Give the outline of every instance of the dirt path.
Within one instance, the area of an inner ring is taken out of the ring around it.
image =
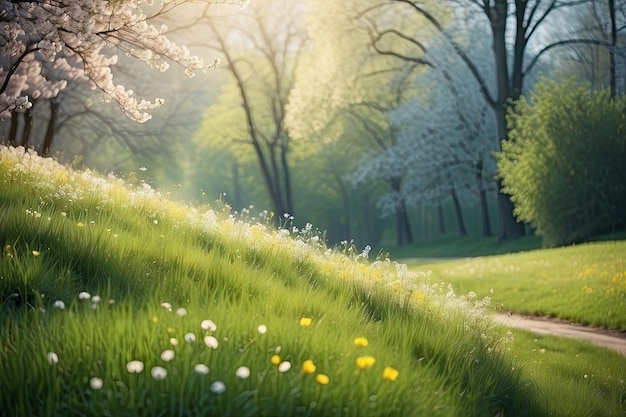
[[[586,340],[596,345],[606,347],[616,351],[625,356],[626,356],[626,332],[621,332],[589,327],[561,320],[542,317],[502,314],[497,314],[493,316],[496,321],[506,326],[530,331],[539,334],[559,336]]]

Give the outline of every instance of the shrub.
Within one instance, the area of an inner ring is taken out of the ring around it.
[[[498,158],[498,168],[503,184],[503,191],[510,194],[515,207],[514,214],[522,221],[529,222],[543,238],[544,246],[563,245],[587,240],[593,236],[626,228],[626,99],[611,100],[607,91],[593,92],[588,84],[580,84],[571,79],[561,84],[544,79],[537,86],[531,97],[531,104],[523,98],[516,102],[508,118],[511,139],[504,142]]]

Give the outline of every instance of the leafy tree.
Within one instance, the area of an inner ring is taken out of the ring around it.
[[[33,101],[44,97],[50,99],[49,121],[42,151],[45,155],[49,151],[59,109],[58,100],[53,100],[67,85],[69,81],[86,81],[95,89],[101,90],[104,102],[116,102],[127,117],[138,122],[143,122],[151,118],[147,112],[161,106],[163,99],[156,99],[152,101],[135,98],[133,90],[113,82],[114,68],[121,53],[145,63],[149,67],[165,71],[171,62],[175,62],[189,73],[208,68],[199,58],[191,54],[186,46],[175,44],[166,36],[167,26],[157,27],[151,23],[157,18],[170,12],[185,2],[163,2],[160,7],[148,6],[141,0],[91,0],[79,2],[68,0],[23,1],[19,0],[0,0],[0,111],[0,117],[13,119],[9,141],[15,144],[17,126],[15,112],[26,111],[26,126],[28,126]],[[28,135],[23,135],[22,142],[28,142]]]
[[[578,85],[572,79],[560,85],[553,81],[543,80],[531,96],[531,104],[522,98],[516,104],[515,109],[509,116],[511,139],[503,144],[502,152],[498,159],[498,168],[506,192],[510,194],[515,205],[515,213],[519,219],[532,224],[547,246],[561,245],[582,241],[599,234],[626,228],[626,164],[626,116],[623,111],[626,99],[609,100],[610,91],[592,92],[588,83]]]

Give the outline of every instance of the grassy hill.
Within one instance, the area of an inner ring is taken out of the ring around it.
[[[18,148],[0,147],[0,346],[0,416],[88,415],[145,416],[165,415],[268,416],[496,416],[588,415],[591,409],[603,415],[621,415],[626,402],[623,377],[613,371],[625,359],[601,350],[604,362],[592,362],[599,350],[574,344],[588,364],[603,367],[595,381],[552,378],[550,384],[570,381],[559,399],[546,396],[526,372],[509,334],[489,320],[490,303],[476,297],[455,295],[448,286],[387,260],[370,262],[354,247],[327,249],[308,226],[296,230],[287,218],[276,230],[265,212],[242,220],[224,211],[178,203],[132,176],[132,182],[71,169]]]

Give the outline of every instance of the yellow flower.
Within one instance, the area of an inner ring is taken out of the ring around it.
[[[307,317],[302,317],[300,320],[300,326],[305,327],[310,326],[312,322],[312,319]]]
[[[167,329],[167,333],[169,334],[173,334],[174,330],[172,327],[168,327]]]
[[[327,375],[323,374],[319,373],[321,374],[317,374],[315,379],[318,384],[323,385],[327,385],[329,382],[329,378]]]
[[[281,359],[279,355],[273,355],[270,360],[272,364],[277,365],[279,365],[281,361]]]
[[[152,318],[151,318],[153,323],[156,323],[154,324],[158,323],[158,317],[156,316],[152,316]]]
[[[40,252],[35,250],[34,251],[33,249],[32,254],[36,257],[40,255]]]
[[[358,347],[366,347],[368,344],[368,340],[364,337],[358,337],[354,339],[354,344]]]
[[[81,228],[84,227],[84,223],[80,222],[78,224],[77,222],[77,227]]]
[[[356,363],[358,368],[363,370],[372,367],[375,362],[375,358],[371,356],[361,356],[363,357],[359,357],[356,359]]]
[[[390,381],[395,381],[399,374],[398,370],[395,369],[391,367],[386,367],[383,372],[383,378]]]
[[[303,362],[302,368],[302,372],[305,374],[311,374],[315,372],[316,371],[316,367],[313,361],[311,360],[307,360]]]

